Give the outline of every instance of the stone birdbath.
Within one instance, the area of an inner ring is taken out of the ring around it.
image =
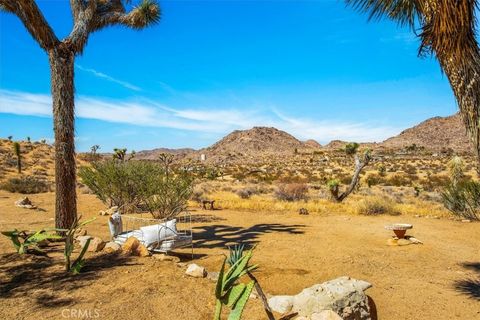
[[[398,239],[403,239],[405,236],[407,230],[413,228],[413,225],[409,224],[398,223],[396,224],[386,225],[384,229],[391,230],[394,232]]]

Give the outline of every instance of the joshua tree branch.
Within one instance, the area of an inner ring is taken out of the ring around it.
[[[36,4],[34,0],[19,0],[15,1],[7,0],[0,0],[0,8],[1,8],[16,15],[20,19],[34,39],[36,40],[43,49],[47,51],[55,47],[59,42],[53,31]]]

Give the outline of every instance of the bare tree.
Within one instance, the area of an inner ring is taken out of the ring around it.
[[[0,9],[16,15],[22,22],[27,30],[40,46],[48,54],[51,73],[51,88],[53,104],[53,116],[55,140],[55,168],[56,202],[55,212],[56,216],[56,227],[64,229],[70,227],[77,217],[76,196],[76,175],[74,133],[74,65],[75,57],[83,52],[90,34],[111,25],[122,25],[136,29],[140,29],[158,22],[160,18],[160,8],[155,0],[144,0],[127,12],[126,7],[132,1],[128,0],[70,0],[73,19],[73,27],[70,34],[62,40],[58,39],[53,30],[45,18],[34,0],[0,0]]]

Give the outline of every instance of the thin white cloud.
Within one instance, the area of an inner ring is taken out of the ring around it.
[[[76,66],[79,70],[84,71],[90,73],[99,78],[101,78],[111,82],[116,83],[128,89],[130,89],[136,91],[141,91],[143,90],[139,87],[134,85],[128,82],[120,80],[103,73],[93,69],[89,68],[82,67],[81,65],[77,64],[76,65]]]
[[[259,112],[260,108],[252,109],[176,109],[151,101],[118,101],[92,98],[80,96],[76,100],[76,117],[148,127],[157,127],[170,128],[193,131],[199,134],[226,134],[235,129],[246,129],[256,126],[271,126],[285,131],[303,140],[310,139],[315,139],[322,143],[336,139],[361,142],[370,141],[381,141],[401,131],[402,128],[398,128],[387,126],[376,126],[371,123],[360,123],[344,122],[333,120],[319,120],[288,116],[270,107],[267,112]],[[49,95],[27,93],[0,89],[0,113],[40,116],[51,116],[51,99]]]

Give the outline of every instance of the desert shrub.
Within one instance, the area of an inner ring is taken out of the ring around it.
[[[365,177],[365,181],[369,187],[376,185],[381,184],[385,182],[385,180],[380,174],[376,173],[370,173]]]
[[[462,218],[474,220],[480,220],[480,182],[468,181],[454,184],[454,183],[447,186],[441,194],[444,206],[453,214]]]
[[[33,176],[25,176],[18,178],[12,178],[8,180],[4,183],[0,185],[0,189],[15,193],[30,194],[49,192],[49,186],[47,182],[40,180]]]
[[[109,160],[107,161],[93,163],[91,167],[82,167],[79,171],[79,175],[85,185],[101,200],[111,206],[118,206],[127,212],[139,209],[150,211],[155,218],[162,218],[174,216],[184,210],[188,200],[192,196],[193,179],[184,172],[175,172],[171,169],[154,162]]]
[[[422,187],[423,186],[426,191],[433,191],[441,189],[448,185],[450,183],[450,179],[447,176],[443,175],[429,175],[425,180],[424,178],[421,182]]]
[[[377,215],[386,214],[395,215],[399,215],[400,213],[396,208],[395,202],[388,198],[382,197],[368,197],[359,202],[357,209],[357,213],[364,215]]]
[[[407,186],[411,185],[412,179],[413,178],[406,174],[396,173],[386,179],[386,185],[393,186]]]
[[[280,184],[275,192],[275,197],[280,200],[289,201],[307,200],[308,187],[306,184],[300,183],[292,183],[288,184]]]
[[[252,187],[245,187],[247,188],[243,188],[236,191],[236,193],[239,197],[243,199],[247,199],[251,197],[253,195],[258,193],[257,189]]]

